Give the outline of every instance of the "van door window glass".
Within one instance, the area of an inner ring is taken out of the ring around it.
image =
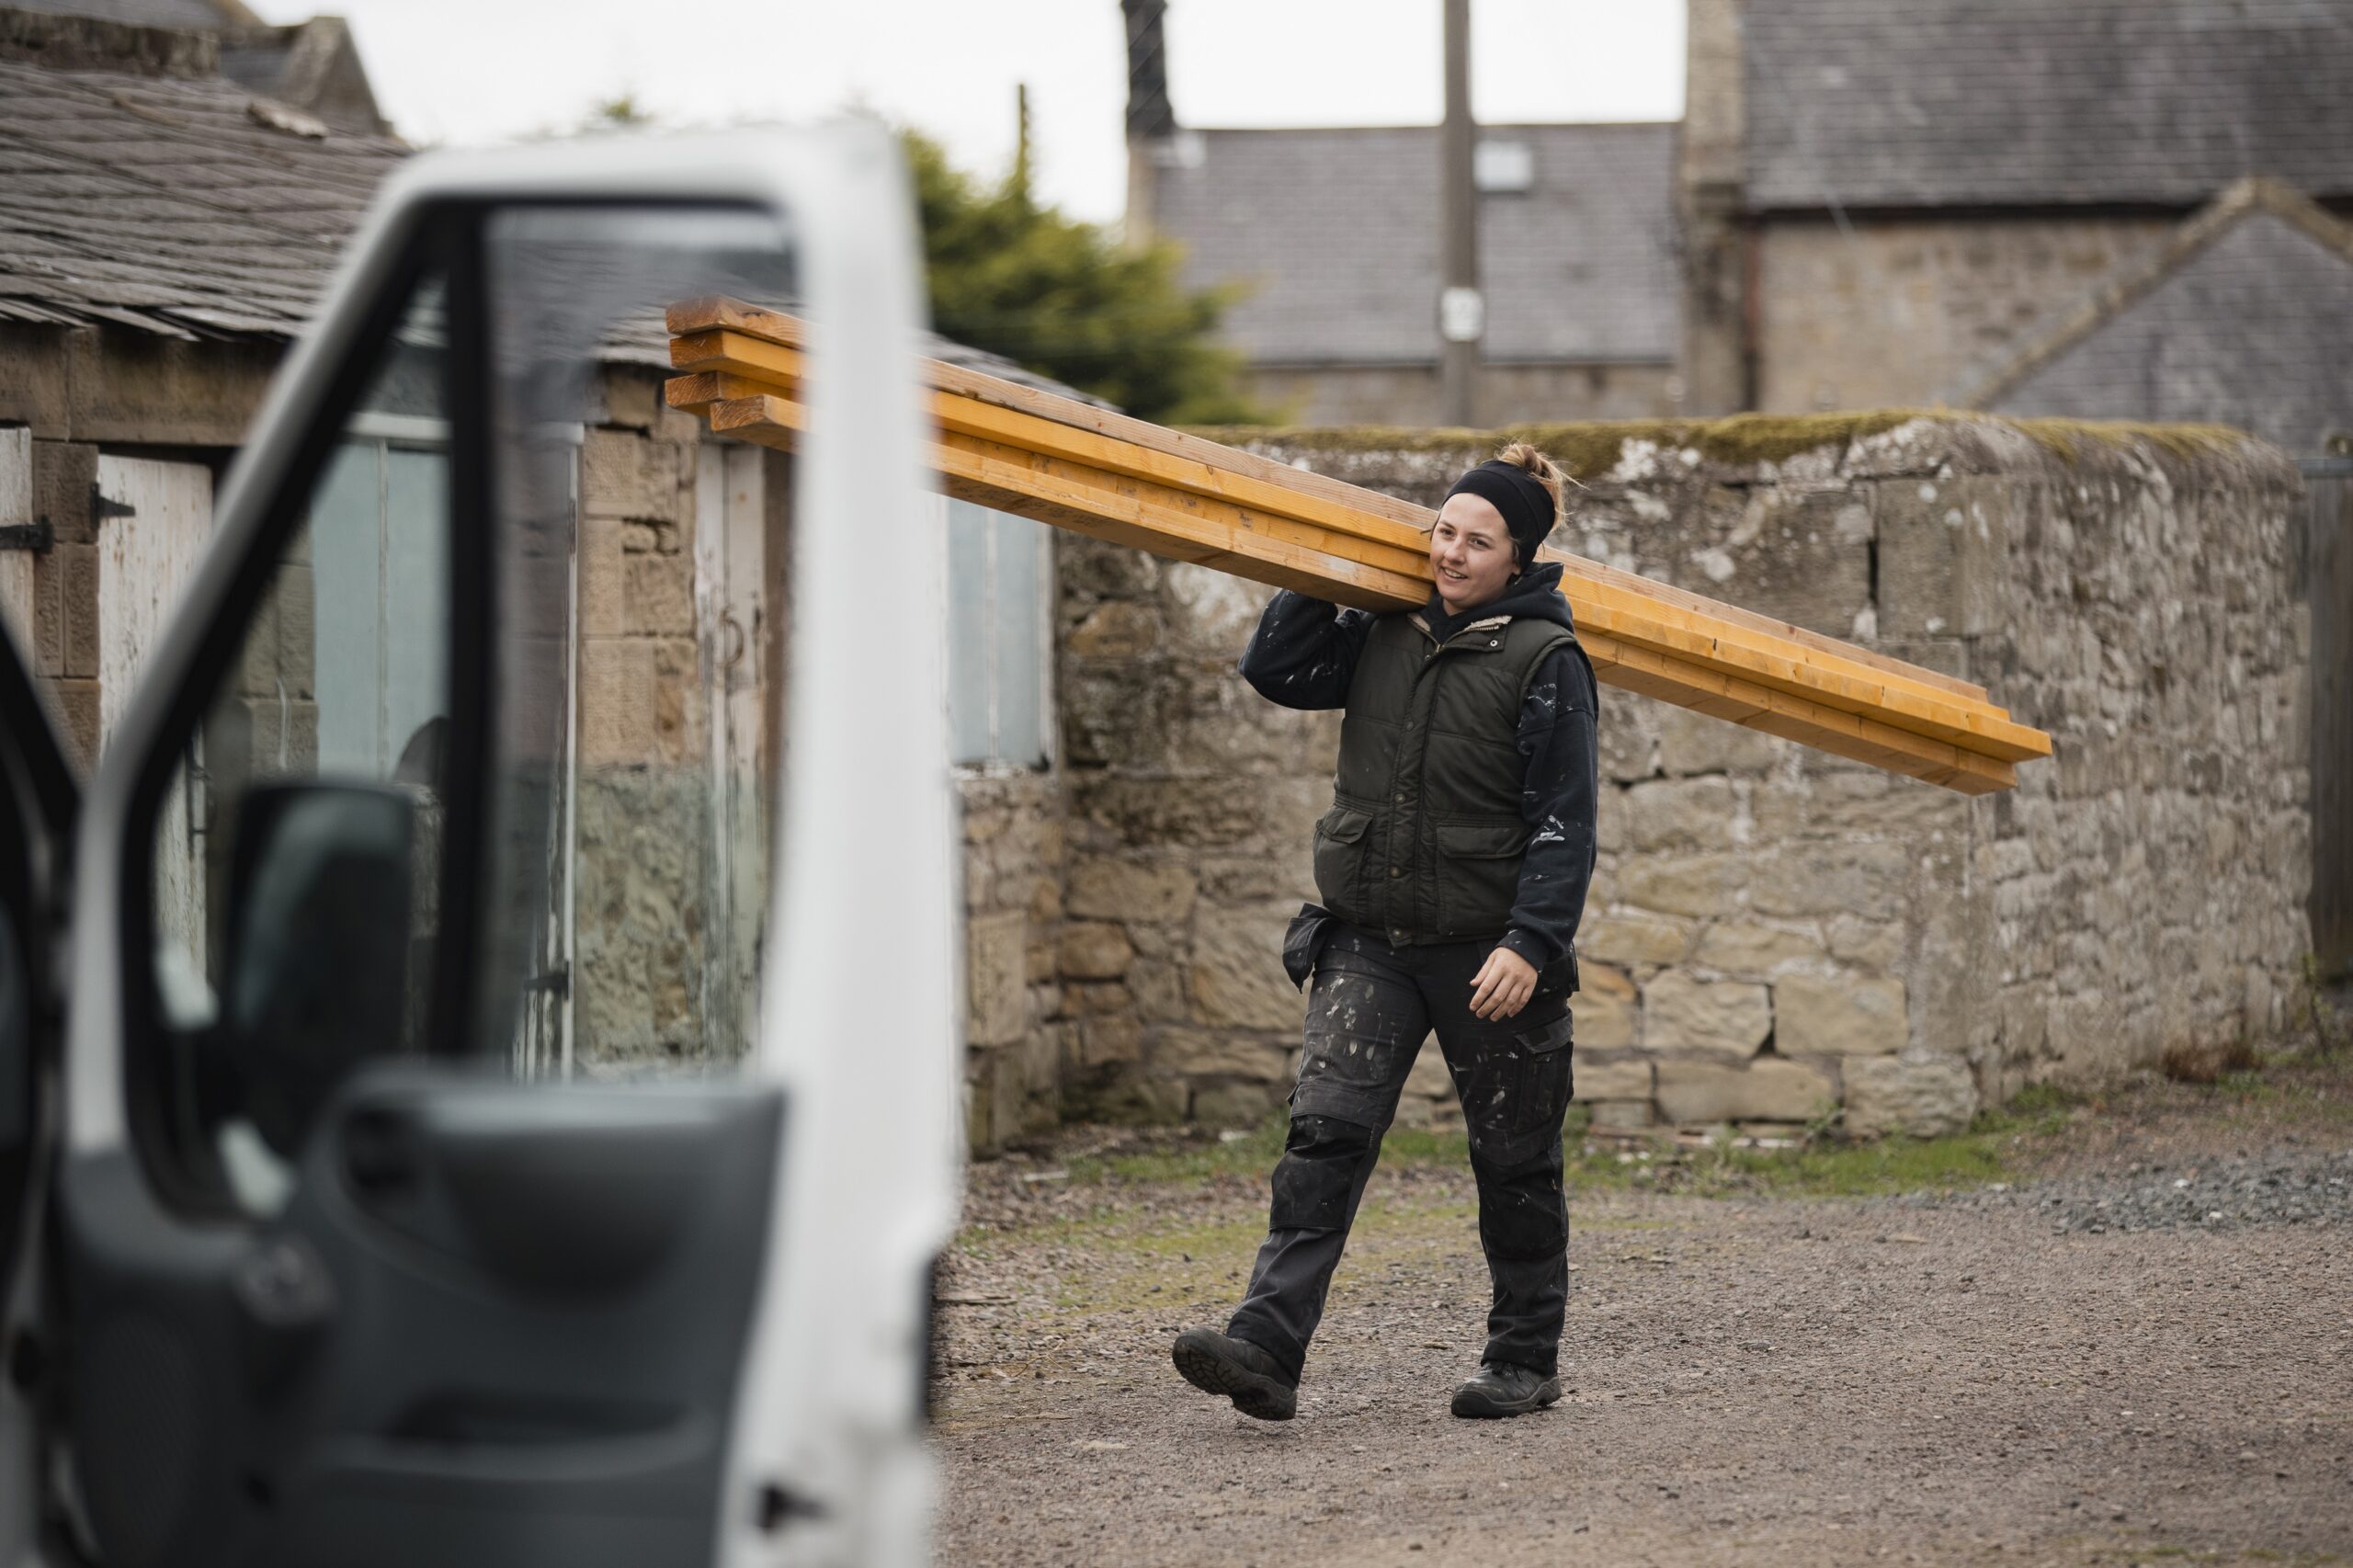
[[[484,247],[495,378],[499,642],[478,1039],[527,1075],[603,1077],[725,1071],[743,1056],[756,1030],[768,877],[770,729],[779,632],[774,609],[787,459],[757,448],[711,440],[698,420],[665,409],[668,304],[716,292],[777,301],[790,297],[786,238],[770,217],[729,212],[551,208],[499,215]]]
[[[187,738],[153,831],[154,975],[166,1037],[161,1126],[181,1173],[259,1211],[274,1208],[309,1113],[359,1056],[422,1050],[438,917],[449,680],[450,513],[441,290],[428,282],[401,321],[319,473],[299,521],[278,548],[236,653]]]

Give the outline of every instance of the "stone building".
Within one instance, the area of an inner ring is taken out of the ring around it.
[[[16,21],[0,21],[0,29],[17,29],[32,48],[54,52],[72,30],[60,28],[56,18],[81,18],[100,24],[157,28],[180,37],[179,47],[203,50],[208,40],[221,76],[281,110],[290,109],[341,131],[381,135],[389,132],[349,27],[340,17],[322,16],[291,25],[269,25],[239,0],[17,0],[14,8],[28,15]]]
[[[2353,6],[2341,0],[1930,0],[1897,6],[1847,0],[1691,0],[1687,106],[1677,181],[1684,234],[1683,367],[1697,413],[1975,404],[2069,415],[2238,422],[2300,455],[2317,455],[2322,432],[2353,427],[2342,267],[2314,221],[2353,207]],[[2099,311],[2147,296],[2131,315],[2144,338],[2163,310],[2169,349],[2120,369],[2121,324],[2020,387],[2018,368]],[[2305,339],[2288,413],[2270,348],[2290,318]],[[2230,193],[2253,176],[2273,182],[2262,201]]]
[[[259,96],[221,73],[218,35],[15,10],[0,12],[0,423],[17,434],[0,489],[24,515],[5,521],[38,530],[0,551],[0,597],[31,630],[30,649],[81,757],[95,756],[153,617],[101,616],[101,607],[169,597],[210,530],[213,487],[256,409],[279,358],[324,289],[336,250],[405,146],[373,131],[347,131]]]
[[[1924,0],[1898,6],[1838,0],[1690,0],[1687,107],[1677,172],[1684,284],[1682,366],[1697,412],[1948,406],[2065,417],[2218,423],[2256,432],[2301,460],[2312,486],[2302,528],[2313,642],[2313,945],[2324,965],[2353,966],[2353,733],[2343,686],[2353,638],[2353,580],[2345,540],[2353,499],[2353,4],[2346,0]]]
[[[214,490],[380,180],[409,149],[264,96],[227,73],[221,28],[135,26],[97,17],[0,10],[0,619],[31,664],[79,763],[96,758],[211,529]],[[574,802],[536,921],[542,973],[524,1049],[535,1068],[724,1062],[739,1051],[756,1016],[775,695],[780,688],[788,459],[705,440],[700,422],[663,406],[667,358],[656,314],[643,331],[608,345],[596,389],[600,408],[563,460],[577,481],[576,733],[559,769]],[[438,583],[436,499],[446,492],[448,433],[426,376],[404,396],[369,393],[346,426],[236,671],[203,729],[202,767],[182,770],[187,808],[159,856],[169,936],[202,972],[225,869],[212,809],[257,772],[344,768],[379,778],[425,754],[444,699],[420,616]],[[961,590],[953,608],[955,749],[975,792],[974,822],[1045,787],[1050,561],[1038,526],[959,506],[942,522]],[[978,913],[1030,905],[1034,891],[1013,874],[972,879]],[[934,339],[933,356],[1067,393],[994,358]],[[978,1038],[1027,1029],[1026,991],[1010,1027],[978,1008]],[[1005,839],[1041,849],[1033,818]],[[176,0],[201,24],[207,0]]]
[[[1958,392],[1957,403],[2013,414],[2218,423],[2258,432],[2293,452],[2320,457],[2353,432],[2353,227],[2293,189],[2268,179],[2239,182],[2157,245],[2126,265]]]
[[[1438,132],[1434,126],[1319,130],[1177,130],[1142,149],[1150,229],[1184,245],[1188,284],[1232,289],[1223,338],[1245,356],[1248,394],[1286,419],[1307,423],[1427,426],[1438,421]],[[1483,125],[1478,146],[1481,276],[1488,310],[1478,395],[1480,421],[1655,416],[1677,408],[1672,124]]]
[[[1285,421],[1318,425],[1430,426],[1438,414],[1439,140],[1432,125],[1301,130],[1180,128],[1167,100],[1160,0],[1129,0],[1128,232],[1179,243],[1188,285],[1228,290],[1224,340],[1245,358],[1247,394]],[[1480,267],[1487,312],[1476,422],[1651,416],[1680,410],[1673,124],[1483,125],[1475,148]]]
[[[1553,426],[1536,433],[1588,483],[1564,546],[1982,680],[2061,747],[2014,795],[1971,802],[1655,704],[1607,696],[1603,863],[1585,935],[1578,1090],[1605,1125],[1797,1124],[1838,1103],[1855,1128],[1938,1128],[2036,1078],[2100,1081],[2183,1039],[2276,1027],[2308,934],[2307,632],[2287,558],[2292,475],[2267,450],[2178,435],[2080,444],[2052,429],[1881,417],[1782,426]],[[1334,726],[1257,700],[1232,668],[1263,595],[1252,585],[943,502],[953,577],[950,722],[963,770],[972,1142],[988,1148],[1077,1115],[1246,1124],[1281,1101],[1302,1007],[1275,955],[1280,922],[1308,891],[1307,833],[1326,802]],[[0,607],[88,753],[209,526],[211,484],[397,142],[292,120],[211,67],[206,38],[75,23],[39,58],[0,57]],[[662,404],[659,343],[610,353],[578,449],[576,807],[543,958],[551,983],[531,1050],[585,1070],[722,1063],[740,1050],[756,1002],[774,708],[781,692],[789,459],[715,443]],[[335,594],[382,591],[313,554],[282,562],[286,591],[236,698],[281,767],[349,744],[400,756],[431,715],[407,712],[384,734],[335,740],[320,722]],[[1236,435],[1281,459],[1427,501],[1487,442],[1349,432]],[[348,431],[359,525],[392,541],[395,470],[429,489],[435,432],[417,415]],[[1450,1115],[1433,1054],[1405,1114]],[[932,352],[1009,376],[1011,367],[938,343]]]

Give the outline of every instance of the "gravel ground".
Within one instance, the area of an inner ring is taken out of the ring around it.
[[[2286,1150],[2264,1154],[2213,1157],[2169,1165],[2160,1161],[2137,1163],[2125,1173],[2090,1175],[2046,1181],[2018,1191],[2006,1185],[1962,1194],[1907,1196],[1895,1201],[1907,1206],[1986,1210],[2027,1208],[2059,1233],[2132,1233],[2188,1228],[2223,1230],[2245,1225],[2344,1223],[2353,1220],[2353,1151]]]
[[[2340,1119],[2240,1150],[2245,1131],[2167,1114],[2118,1129],[2107,1122],[2073,1128],[2043,1167],[1972,1192],[1857,1199],[1703,1199],[1612,1192],[1573,1199],[1573,1284],[1561,1405],[1540,1415],[1492,1425],[1451,1420],[1445,1401],[1476,1358],[1485,1299],[1467,1175],[1425,1168],[1377,1176],[1290,1425],[1253,1424],[1176,1378],[1165,1347],[1179,1326],[1223,1319],[1264,1222],[1260,1184],[1230,1176],[1182,1187],[1076,1188],[1008,1162],[977,1171],[970,1230],[943,1279],[939,1561],[956,1563],[1256,1563],[1331,1553],[1347,1563],[1574,1563],[2353,1562],[2353,1162]]]

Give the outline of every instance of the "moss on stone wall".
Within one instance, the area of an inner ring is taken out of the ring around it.
[[[1782,462],[1804,453],[1867,439],[1918,420],[1957,426],[1993,425],[2021,433],[2072,464],[2093,444],[2120,449],[2146,444],[2177,459],[2191,460],[2236,449],[2254,437],[2223,426],[2006,417],[1944,410],[1887,409],[1800,415],[1747,414],[1704,420],[1638,420],[1517,425],[1492,431],[1372,426],[1296,428],[1227,426],[1192,432],[1230,445],[1279,445],[1287,450],[1341,454],[1485,451],[1519,439],[1537,445],[1578,480],[1592,480],[1615,467],[1629,441],[1696,451],[1711,462],[1735,467]]]
[[[2154,446],[2178,459],[2190,460],[2234,451],[2256,438],[2246,433],[2228,426],[2206,424],[2165,424],[2040,417],[1998,420],[2023,433],[2073,463],[2077,460],[2085,445],[2093,444],[2122,449],[2140,442]]]

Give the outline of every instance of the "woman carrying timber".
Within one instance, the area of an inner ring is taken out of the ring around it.
[[[1322,904],[1306,904],[1287,935],[1285,965],[1310,997],[1284,1154],[1273,1173],[1270,1223],[1244,1300],[1224,1330],[1188,1328],[1172,1346],[1179,1373],[1254,1418],[1287,1420],[1331,1278],[1415,1054],[1434,1030],[1463,1107],[1494,1297],[1480,1368],[1451,1397],[1456,1416],[1514,1416],[1552,1404],[1568,1277],[1561,1128],[1572,1091],[1570,994],[1577,988],[1573,944],[1595,859],[1597,686],[1559,587],[1562,567],[1534,559],[1559,516],[1562,476],[1534,448],[1518,443],[1462,476],[1445,499],[1428,541],[1435,591],[1419,611],[1373,615],[1281,591],[1267,608],[1239,668],[1257,692],[1286,708],[1345,710],[1333,809],[1316,826],[1313,866]]]

